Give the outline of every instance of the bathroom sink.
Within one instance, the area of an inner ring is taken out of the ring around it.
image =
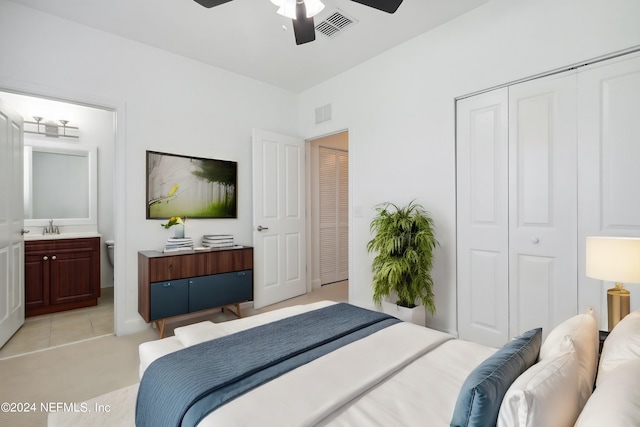
[[[45,234],[45,235],[37,233],[33,234],[33,231],[24,235],[25,240],[41,240],[64,239],[89,238],[90,237],[102,237],[98,232],[75,232],[55,234]]]

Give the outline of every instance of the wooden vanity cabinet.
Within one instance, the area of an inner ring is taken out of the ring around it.
[[[95,236],[90,238],[37,240],[25,241],[25,317],[33,316],[97,305],[97,301],[100,295],[100,238]]]

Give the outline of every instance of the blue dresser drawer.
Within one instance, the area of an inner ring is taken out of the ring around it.
[[[179,279],[179,280],[151,283],[150,296],[150,319],[155,320],[183,314],[189,312],[189,279]]]
[[[191,312],[243,302],[252,300],[253,294],[252,270],[241,271],[200,277],[189,279],[189,311]]]

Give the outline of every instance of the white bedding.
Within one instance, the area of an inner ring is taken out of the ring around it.
[[[417,425],[448,426],[460,387],[471,370],[497,350],[480,345],[455,339],[451,335],[408,323],[400,323],[384,329],[364,339],[352,343],[276,379],[228,403],[207,416],[198,426],[206,427],[226,425],[241,426],[309,426],[313,425],[350,426],[413,426]],[[261,315],[220,324],[202,324],[180,328],[172,338],[144,344],[140,347],[141,363],[141,375],[152,359],[172,351],[184,341],[190,345],[305,311],[326,306],[330,301],[303,306],[298,306]]]

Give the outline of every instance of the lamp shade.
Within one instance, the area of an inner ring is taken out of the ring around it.
[[[640,283],[640,238],[622,237],[586,237],[586,275],[592,278],[620,283]]]

